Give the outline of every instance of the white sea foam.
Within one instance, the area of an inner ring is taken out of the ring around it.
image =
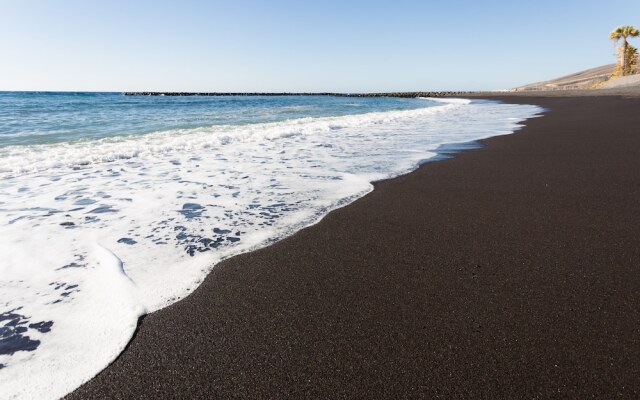
[[[415,110],[380,112],[340,117],[307,118],[275,123],[190,129],[64,144],[0,148],[0,330],[17,340],[13,351],[0,352],[0,398],[56,398],[68,393],[108,365],[124,348],[134,332],[139,316],[163,307],[187,295],[221,259],[268,244],[319,220],[328,212],[371,191],[371,182],[407,172],[434,155],[439,144],[466,141],[516,131],[518,122],[541,111],[538,107],[450,99],[443,105]]]
[[[471,104],[472,100],[468,99],[460,98],[447,98],[427,97],[422,97],[421,99],[429,100],[430,101],[439,103],[452,104],[461,104],[465,105],[467,104]]]

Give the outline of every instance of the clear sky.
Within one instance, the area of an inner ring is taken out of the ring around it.
[[[593,67],[615,62],[613,45],[607,34],[618,25],[640,25],[640,0],[596,1],[528,0],[516,1],[396,0],[392,1],[306,0],[234,1],[92,0],[0,0],[0,41],[1,45],[0,90],[75,90],[98,91],[152,90],[163,91],[385,91],[501,89],[555,77]],[[640,39],[631,42],[640,45]]]

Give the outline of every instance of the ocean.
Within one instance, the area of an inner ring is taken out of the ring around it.
[[[416,99],[315,96],[269,96],[187,97],[127,96],[117,93],[72,93],[0,92],[0,398],[59,398],[92,377],[118,357],[134,334],[139,317],[186,297],[222,259],[265,246],[317,222],[333,209],[344,206],[373,190],[372,182],[408,173],[458,143],[461,149],[482,138],[514,133],[522,121],[540,114],[540,107],[478,100],[420,98]]]

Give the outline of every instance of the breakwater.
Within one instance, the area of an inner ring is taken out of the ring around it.
[[[366,98],[379,97],[414,98],[419,97],[440,97],[461,96],[470,93],[461,91],[431,91],[427,92],[395,92],[373,93],[333,93],[329,92],[311,93],[297,93],[281,92],[277,93],[245,92],[124,92],[123,94],[127,96],[325,96],[348,97],[368,97]]]

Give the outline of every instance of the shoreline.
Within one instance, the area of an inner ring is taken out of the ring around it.
[[[547,333],[540,327],[568,329],[560,319],[543,315],[545,309],[557,307],[564,318],[568,311],[550,297],[532,298],[528,308],[520,293],[550,292],[543,282],[557,289],[560,284],[546,279],[571,276],[571,269],[557,259],[573,264],[589,247],[582,243],[567,256],[560,250],[572,248],[568,230],[555,224],[565,218],[574,218],[576,227],[591,228],[575,215],[574,204],[591,205],[595,211],[616,211],[620,204],[570,202],[571,195],[547,198],[548,186],[525,184],[523,180],[545,181],[537,169],[514,161],[514,148],[524,158],[538,151],[550,181],[564,182],[562,172],[575,172],[543,139],[554,142],[543,129],[573,129],[572,122],[588,130],[597,142],[608,122],[616,122],[626,129],[625,121],[604,121],[633,109],[618,110],[625,102],[618,97],[594,98],[515,96],[494,93],[476,96],[520,103],[527,99],[552,111],[541,118],[528,119],[517,134],[482,139],[483,150],[458,153],[455,158],[426,163],[410,174],[374,183],[375,190],[347,206],[331,212],[322,221],[268,247],[220,262],[192,295],[171,306],[146,316],[126,350],[104,371],[71,394],[69,398],[137,396],[301,397],[343,397],[462,396],[480,393],[497,397],[551,395],[561,382],[570,395],[612,394],[605,381],[580,368],[575,371],[560,363],[555,370],[542,368],[558,351],[556,340],[566,336]],[[632,340],[625,369],[609,376],[627,375],[626,395],[631,396],[639,387],[632,361],[640,352]],[[638,245],[637,206],[628,205],[619,212],[628,222],[611,227],[630,230],[627,242]],[[524,226],[518,215],[527,221],[542,204],[522,198],[523,193],[549,202],[556,220],[535,213],[539,226]],[[631,327],[638,322],[638,295],[628,276],[626,316]],[[636,185],[622,190],[625,201],[639,194],[638,178],[628,174],[624,177]],[[578,337],[575,342],[597,339],[602,332],[579,324],[588,338]],[[639,256],[621,246],[628,273]],[[523,324],[540,330],[545,347],[521,329]],[[559,353],[564,362],[575,356],[587,361],[594,357],[582,352]],[[527,276],[517,260],[533,268],[536,257],[541,259],[533,277]],[[577,120],[585,107],[591,110],[586,125]],[[607,259],[617,255],[604,250],[596,254]],[[524,309],[538,310],[541,315],[524,315]],[[586,143],[575,143],[579,149],[592,151]],[[618,172],[616,163],[605,155],[601,155]],[[598,268],[601,277],[616,280]],[[504,245],[515,239],[515,250]],[[527,141],[539,144],[527,151]],[[609,114],[597,113],[602,104]],[[619,140],[640,141],[627,135]],[[581,183],[594,186],[584,175]],[[526,380],[526,366],[534,376]],[[558,236],[559,247],[548,236]],[[626,298],[611,298],[616,305]],[[579,292],[576,298],[585,300],[585,293]],[[500,345],[509,342],[515,351]],[[584,157],[574,161],[586,166]],[[531,278],[530,285],[516,285]],[[629,118],[635,128],[638,118]],[[531,236],[541,243],[530,244]],[[495,201],[508,207],[496,207]]]
[[[149,173],[159,176],[164,172],[180,175],[189,170],[190,180],[208,182],[207,190],[191,184],[193,192],[188,198],[196,205],[206,204],[202,210],[203,219],[199,211],[195,215],[194,224],[189,225],[191,213],[179,212],[188,219],[178,218],[178,225],[172,227],[168,220],[167,231],[205,232],[202,239],[191,240],[189,236],[174,233],[176,241],[188,244],[184,249],[190,254],[208,250],[210,242],[214,247],[229,234],[237,240],[242,235],[245,242],[210,253],[214,259],[207,262],[202,256],[199,261],[187,259],[190,266],[180,267],[172,255],[182,253],[179,245],[173,251],[162,252],[168,247],[142,246],[129,247],[126,241],[140,237],[149,238],[154,232],[130,232],[130,239],[124,239],[109,227],[112,221],[107,219],[99,226],[115,233],[103,243],[115,243],[114,251],[126,266],[124,271],[141,290],[134,290],[145,307],[145,311],[134,301],[110,307],[125,296],[107,295],[103,315],[110,315],[106,310],[128,310],[127,304],[137,305],[133,313],[109,320],[105,318],[80,317],[82,311],[77,312],[71,307],[50,320],[58,327],[51,336],[46,337],[50,342],[70,336],[79,329],[67,324],[66,333],[64,323],[69,320],[64,316],[73,315],[84,323],[87,332],[96,331],[96,341],[82,338],[76,342],[77,348],[94,345],[96,351],[88,352],[63,351],[63,345],[51,349],[52,353],[61,353],[52,358],[69,362],[47,373],[46,367],[35,383],[27,385],[20,377],[35,369],[30,365],[37,365],[39,353],[33,352],[34,359],[6,370],[8,379],[13,382],[4,390],[10,395],[26,389],[32,395],[57,398],[66,394],[94,376],[109,365],[123,351],[135,331],[139,316],[144,312],[153,312],[187,296],[219,261],[232,255],[251,251],[294,233],[300,229],[315,223],[331,210],[347,204],[374,189],[371,181],[391,178],[414,170],[420,162],[434,155],[438,142],[462,142],[480,139],[494,134],[509,133],[519,128],[518,123],[540,111],[539,107],[499,105],[495,102],[483,101],[474,102],[458,99],[433,99],[436,103],[420,99],[413,99],[405,105],[413,105],[416,110],[364,113],[357,115],[324,119],[311,119],[301,127],[295,127],[291,141],[287,139],[292,124],[285,124],[284,129],[278,125],[275,133],[286,132],[282,140],[261,140],[262,133],[255,130],[257,140],[249,140],[245,148],[253,163],[243,164],[243,156],[235,158],[239,161],[238,170],[248,171],[235,176],[226,174],[230,169],[219,163],[208,164],[206,158],[221,158],[207,150],[200,152],[197,147],[192,151],[162,161],[162,156],[150,163]],[[100,188],[112,197],[118,198],[119,190],[110,182],[125,182],[132,178],[129,173],[129,161],[119,162],[108,165],[114,170],[120,170],[121,176],[115,180],[107,179]],[[239,214],[223,216],[215,211],[217,199],[222,198],[221,203],[230,205],[229,209],[238,211],[251,196],[253,204]],[[308,156],[308,161],[314,160],[312,170],[295,171],[300,162],[304,163]],[[265,225],[255,231],[263,240],[251,242],[251,224]],[[293,156],[288,163],[287,156],[278,156],[280,146],[290,154],[302,154],[299,162]],[[143,184],[130,186],[122,196],[139,197],[135,194]],[[60,222],[65,224],[76,223],[82,219],[70,214],[64,216]],[[218,150],[227,153],[227,159],[234,159],[234,145],[222,147]],[[294,207],[290,209],[299,215],[307,215],[303,218],[287,218],[289,203]],[[309,126],[321,129],[322,134],[303,134]],[[352,149],[352,157],[342,162],[340,155],[345,150]],[[148,283],[160,283],[164,276],[172,276],[173,282],[155,286]],[[185,204],[179,200],[172,206],[163,208],[174,210],[184,208]],[[226,201],[224,191],[212,195],[212,187],[228,188]],[[132,215],[127,209],[128,204],[123,204],[119,216]],[[136,217],[147,221],[150,226],[158,221],[153,218],[144,218],[142,213]],[[74,275],[70,269],[66,281],[80,283]],[[260,154],[276,156],[271,166]],[[62,234],[56,242],[68,242],[70,248],[75,246]],[[234,230],[221,230],[238,224],[247,228]],[[381,148],[379,141],[386,137],[393,139]],[[174,290],[173,296],[159,297],[176,287],[183,290]],[[322,105],[325,100],[316,98],[305,100]],[[393,128],[395,119],[403,129],[396,133]],[[273,186],[274,179],[285,184],[280,188]],[[101,207],[111,204],[120,209],[118,202],[111,203],[107,200]],[[309,145],[305,143],[325,143],[329,147]],[[145,266],[155,273],[145,274],[141,266]],[[168,194],[177,189],[169,187],[161,192]],[[101,154],[99,144],[91,154]],[[270,125],[255,125],[265,128],[268,137]],[[92,176],[92,167],[81,176]],[[382,120],[391,122],[377,127],[377,122]],[[359,144],[364,137],[378,137]],[[114,288],[116,281],[105,286],[103,282],[100,286]],[[433,126],[437,126],[439,135],[433,135]],[[462,124],[468,118],[478,122]],[[15,235],[19,235],[25,230],[17,228]],[[445,119],[437,118],[437,114],[450,117]],[[204,160],[195,160],[197,155],[204,156]],[[51,192],[67,193],[60,188]],[[142,165],[146,164],[142,156],[138,160]],[[335,170],[335,175],[327,175],[327,171]],[[281,215],[272,219],[272,211]],[[82,249],[76,247],[73,252],[79,254]],[[31,292],[26,286],[23,291],[26,295]],[[58,276],[52,276],[49,281],[57,281]],[[270,182],[266,188],[265,173]],[[209,172],[222,172],[208,177]],[[98,303],[88,308],[99,309]],[[275,169],[282,173],[267,173]],[[310,212],[295,212],[297,208]],[[135,254],[127,253],[127,249],[132,249]],[[276,146],[275,151],[270,151],[270,146]],[[6,366],[12,366],[10,357]],[[296,103],[296,99],[290,99],[286,101]],[[36,300],[26,303],[37,304]],[[250,193],[262,194],[256,197]],[[100,344],[98,338],[105,338]],[[109,345],[118,343],[116,348]],[[139,260],[129,264],[132,259]],[[240,127],[239,134],[245,129]],[[317,186],[309,182],[318,182]],[[333,129],[333,124],[340,129]],[[259,150],[265,145],[264,151]]]

